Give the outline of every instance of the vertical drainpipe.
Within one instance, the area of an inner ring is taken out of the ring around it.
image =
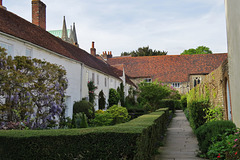
[[[80,76],[80,101],[82,98],[82,90],[83,76],[83,64],[81,62],[81,66],[80,73],[81,71]]]

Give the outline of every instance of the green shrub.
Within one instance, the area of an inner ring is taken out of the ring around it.
[[[142,160],[151,159],[151,158],[157,147],[156,142],[161,142],[161,138],[164,134],[166,130],[166,120],[169,116],[167,110],[163,110],[145,115],[128,122],[113,126],[76,129],[43,130],[16,130],[0,131],[0,151],[1,159],[22,159],[26,160],[39,159],[43,160],[56,159],[62,160],[63,159],[85,159],[89,160],[98,159],[104,159],[108,160],[117,159],[129,159]]]
[[[99,93],[99,109],[102,109],[100,110],[105,109],[106,101],[103,90],[102,89]]]
[[[120,85],[117,89],[117,91],[119,95],[119,99],[121,103],[122,104],[120,105],[125,107],[125,97],[124,86],[122,82],[121,83]]]
[[[174,114],[175,112],[175,100],[169,99],[164,99],[160,101],[159,102],[159,108],[168,108],[173,111]]]
[[[129,119],[130,121],[130,115],[129,117],[128,112],[126,108],[125,107],[117,106],[119,105],[114,105],[108,109],[107,110],[106,112],[110,113],[112,116],[113,120],[113,124],[117,124],[127,122]]]
[[[189,115],[189,121],[193,130],[195,131],[195,130],[206,122],[206,117],[205,119],[206,114],[204,110],[210,107],[209,101],[203,100],[201,101],[190,101],[192,102],[188,103]]]
[[[181,102],[182,108],[184,111],[186,107],[187,109],[187,95],[186,94],[181,96]]]
[[[90,124],[93,126],[106,126],[113,125],[113,119],[112,114],[105,111],[106,112],[101,113],[97,113],[95,114],[95,118],[90,121]]]
[[[108,107],[109,108],[113,106],[113,105],[117,105],[120,99],[119,96],[118,92],[114,89],[112,88],[110,88],[109,91]]]
[[[225,133],[227,129],[232,129],[236,128],[235,124],[231,121],[214,121],[207,123],[198,128],[195,132],[198,140],[199,146],[199,148],[203,154],[206,154],[208,150],[208,149],[212,143],[212,138],[216,137],[220,134],[221,134]]]
[[[74,117],[75,117],[75,124],[76,128],[87,128],[88,127],[87,118],[85,113],[81,113],[80,111],[80,113],[76,113]]]
[[[188,121],[189,121],[189,112],[188,108],[185,108],[184,113]]]
[[[94,118],[95,110],[93,104],[85,100],[81,100],[83,101],[78,101],[74,103],[73,108],[73,116],[78,113],[82,112],[85,113],[88,118],[89,119],[90,119]]]
[[[175,100],[174,102],[174,106],[175,110],[181,110],[182,109],[181,102],[180,100]]]

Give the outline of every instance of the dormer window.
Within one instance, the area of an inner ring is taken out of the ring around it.
[[[180,83],[178,82],[174,82],[173,84],[172,82],[172,87],[176,88],[180,88]]]
[[[151,83],[152,81],[152,79],[150,78],[145,78],[144,81],[148,83]]]

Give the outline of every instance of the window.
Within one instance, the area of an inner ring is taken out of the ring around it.
[[[95,82],[95,75],[96,74],[92,73],[92,81]]]
[[[152,81],[152,79],[150,78],[145,78],[144,81],[148,83],[151,83]]]
[[[87,69],[86,71],[86,82],[90,81],[89,80],[89,74]]]
[[[193,78],[194,86],[194,87],[198,84],[202,83],[201,82],[201,77],[195,77]]]
[[[32,57],[32,49],[30,48],[26,48],[26,57]]]
[[[97,85],[99,85],[99,75],[97,73]]]
[[[0,47],[7,49],[6,50],[6,52],[7,54],[12,56],[13,57],[14,56],[13,49],[13,45],[11,45],[6,43],[0,42]]]
[[[105,87],[107,87],[107,78],[105,78]]]
[[[180,88],[180,83],[178,82],[174,82],[173,84],[172,82],[172,87],[176,88]]]

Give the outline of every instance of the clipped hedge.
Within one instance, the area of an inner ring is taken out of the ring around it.
[[[159,107],[163,108],[167,108],[167,107],[171,110],[172,110],[173,113],[175,113],[175,110],[178,109],[178,110],[182,108],[181,105],[181,104],[180,100],[166,99],[164,99],[160,101]]]
[[[39,159],[43,160],[54,159],[62,160],[82,159],[130,159],[143,160],[150,159],[156,148],[156,142],[160,142],[161,139],[166,129],[166,123],[168,123],[169,115],[168,109],[162,109],[155,112],[141,116],[129,122],[113,126],[78,129],[40,130],[16,130],[0,131],[0,154],[2,159],[22,159],[26,160]]]

